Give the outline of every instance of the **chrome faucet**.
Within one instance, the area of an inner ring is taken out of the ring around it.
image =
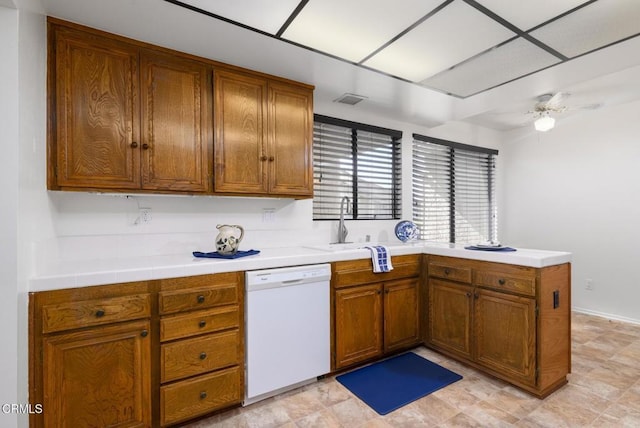
[[[347,205],[347,214],[349,211],[350,197],[344,196],[341,201],[340,208],[340,216],[338,228],[338,243],[345,243],[346,238],[348,231],[344,223],[345,201]]]

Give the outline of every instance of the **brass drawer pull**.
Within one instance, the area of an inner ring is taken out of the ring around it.
[[[205,302],[205,296],[203,295],[198,295],[197,298],[197,302],[200,303],[200,304]]]
[[[207,393],[206,391],[202,391],[201,393],[200,391],[200,399],[204,399],[207,398]]]
[[[104,316],[105,315],[105,311],[103,309],[99,309],[95,312],[95,316],[98,318],[100,318]]]
[[[198,325],[200,328],[204,328],[206,325],[206,321],[204,320],[200,320],[198,324]]]
[[[201,352],[203,353],[200,353],[199,357],[201,360],[205,360],[207,357],[207,356],[206,352]]]

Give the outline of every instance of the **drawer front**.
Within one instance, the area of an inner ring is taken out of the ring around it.
[[[151,309],[151,299],[150,294],[139,294],[135,295],[110,298],[105,298],[47,305],[42,306],[42,333],[48,333],[85,327],[150,317]]]
[[[198,311],[182,315],[167,316],[162,318],[160,322],[160,341],[167,341],[206,333],[210,333],[240,326],[240,312],[237,306],[228,306],[226,307],[216,308],[202,311]]]
[[[240,351],[241,343],[238,329],[226,332],[188,339],[161,345],[161,383],[179,379],[238,364],[240,363]]]
[[[367,259],[339,262],[335,262],[333,275],[335,288],[341,288],[355,285],[387,281],[402,278],[420,276],[421,255],[408,255],[406,256],[393,256],[391,260],[394,269],[389,272],[379,273],[374,273],[371,259]]]
[[[525,272],[521,275],[514,275],[513,273],[482,270],[479,270],[474,273],[474,283],[479,286],[486,287],[499,291],[508,291],[534,297],[535,295],[535,271],[528,275]]]
[[[235,304],[239,303],[238,286],[235,284],[224,284],[224,285],[212,287],[205,287],[192,289],[175,291],[163,291],[159,293],[159,309],[161,314],[164,314],[201,309],[224,305]]]
[[[472,276],[470,267],[460,265],[435,262],[430,262],[428,265],[428,273],[430,277],[435,277],[465,283],[471,283]]]
[[[239,403],[242,397],[241,372],[239,367],[234,367],[198,377],[194,379],[179,382],[160,388],[161,422],[163,426],[193,418],[227,406],[231,404]]]

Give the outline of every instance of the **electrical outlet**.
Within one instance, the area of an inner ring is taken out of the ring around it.
[[[589,291],[592,291],[593,289],[593,280],[589,278],[590,279],[586,279],[585,289]]]
[[[263,208],[262,211],[262,222],[265,223],[274,223],[276,220],[275,208]]]
[[[139,223],[150,223],[152,219],[152,212],[151,208],[140,208],[139,211]]]

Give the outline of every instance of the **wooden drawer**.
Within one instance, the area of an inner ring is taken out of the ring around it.
[[[393,256],[391,260],[394,269],[389,272],[379,273],[374,273],[371,259],[363,259],[338,262],[334,263],[333,279],[335,288],[342,288],[362,284],[387,281],[402,278],[420,276],[421,255],[407,255],[405,256]]]
[[[526,267],[518,266],[501,265],[497,267],[492,264],[487,264],[487,266],[474,271],[474,285],[490,288],[499,291],[505,291],[512,292],[534,297],[536,292],[535,286],[536,282],[536,276],[535,269]]]
[[[231,331],[168,343],[161,345],[161,383],[179,379],[238,364],[240,363],[240,354],[241,343],[238,329]]]
[[[460,263],[454,260],[445,258],[436,258],[432,259],[430,258],[428,265],[428,275],[431,277],[436,277],[464,283],[471,283],[472,277],[472,271],[471,267]]]
[[[166,341],[189,337],[191,336],[223,330],[240,326],[240,309],[236,306],[228,306],[201,311],[197,311],[182,315],[176,315],[163,317],[160,322],[160,341]]]
[[[160,314],[166,314],[192,310],[209,308],[224,305],[235,304],[239,303],[238,288],[237,284],[223,284],[219,285],[185,290],[167,291],[163,291],[159,293],[159,308]]]
[[[150,317],[151,309],[150,294],[138,294],[134,295],[69,302],[46,305],[42,306],[42,333],[48,333],[111,323]]]
[[[237,403],[242,399],[241,372],[239,367],[234,367],[161,387],[160,392],[161,422],[163,426],[189,419]]]

